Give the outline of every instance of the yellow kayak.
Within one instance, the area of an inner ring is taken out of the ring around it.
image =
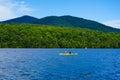
[[[78,55],[78,53],[73,53],[69,54],[65,53],[61,53],[58,55],[65,56],[71,56]]]

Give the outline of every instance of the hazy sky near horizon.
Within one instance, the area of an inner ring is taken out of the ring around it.
[[[83,18],[92,20],[100,22],[111,26],[120,28],[120,8],[120,0],[0,0],[0,21],[1,21],[17,17],[25,15],[29,15],[34,17],[41,18],[47,16],[56,16],[69,15],[78,17],[82,17]]]

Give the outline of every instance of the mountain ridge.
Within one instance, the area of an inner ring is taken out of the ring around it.
[[[106,32],[120,32],[120,29],[115,28],[108,26],[105,25],[96,21],[86,19],[73,16],[68,15],[60,16],[50,16],[44,17],[39,19],[39,18],[32,17],[32,16],[25,15],[23,16],[12,19],[4,21],[1,22],[4,23],[23,23],[38,24],[49,25],[56,26],[60,26],[71,27],[75,27],[86,28],[94,30],[98,30]]]
[[[11,19],[4,21],[1,22],[5,23],[38,23],[36,22],[40,19],[30,16],[26,15],[23,16]]]

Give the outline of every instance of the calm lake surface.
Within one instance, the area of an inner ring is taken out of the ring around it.
[[[88,50],[82,49],[38,49],[7,49],[1,48],[0,51],[0,80],[120,80],[120,49],[86,49]],[[79,54],[76,56],[60,56],[59,53],[64,52],[67,50],[68,51],[76,52]]]

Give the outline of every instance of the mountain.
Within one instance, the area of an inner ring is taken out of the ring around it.
[[[39,19],[26,15],[24,15],[24,16],[12,19],[4,21],[2,22],[5,23],[31,23],[38,24]]]
[[[49,25],[58,26],[73,27],[88,28],[88,29],[97,30],[108,32],[120,32],[120,29],[113,28],[109,26],[107,26],[98,22],[94,21],[81,18],[77,17],[72,17],[74,16],[65,15],[67,16],[51,16],[45,17],[40,19],[29,16],[24,16],[17,18],[5,21],[2,22],[5,23],[25,23],[40,24]]]
[[[59,16],[61,17],[54,16],[50,16],[40,19],[39,23],[42,24],[52,25],[57,26],[64,26],[75,27],[86,28],[94,30],[98,30],[108,32],[120,32],[120,29],[113,28],[109,26],[107,26],[103,24],[99,23],[95,21],[85,19],[71,16],[67,15],[69,16]]]

